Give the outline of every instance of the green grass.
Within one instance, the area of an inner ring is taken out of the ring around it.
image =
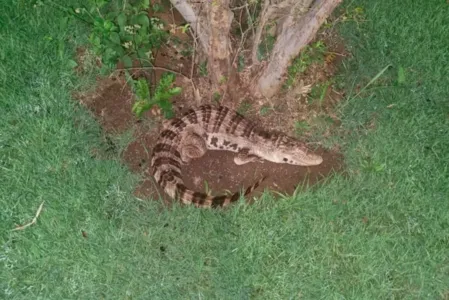
[[[115,160],[97,160],[90,157],[89,149],[105,147],[99,128],[89,115],[71,99],[71,92],[86,84],[72,74],[71,62],[76,44],[85,42],[85,29],[73,23],[64,30],[58,29],[63,14],[46,5],[34,9],[23,2],[3,4],[0,14],[0,102],[2,115],[0,122],[0,299],[367,299],[447,299],[449,291],[449,105],[448,65],[449,7],[445,1],[355,1],[344,4],[350,8],[363,7],[367,21],[358,25],[350,21],[339,27],[355,57],[345,60],[340,76],[349,93],[357,85],[364,86],[387,65],[393,66],[356,98],[353,90],[342,108],[342,130],[347,133],[340,140],[347,159],[349,176],[336,175],[320,186],[277,201],[268,195],[252,206],[237,205],[227,210],[204,210],[178,206],[167,208],[155,201],[140,201],[131,195],[136,178]],[[30,221],[43,200],[44,208],[36,224],[22,231],[10,231],[16,225]],[[402,84],[397,83],[399,67],[404,68],[406,81]]]

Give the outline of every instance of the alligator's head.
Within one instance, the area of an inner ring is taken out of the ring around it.
[[[267,159],[277,163],[285,163],[294,165],[307,166],[313,166],[321,164],[323,162],[323,158],[321,156],[314,153],[307,148],[304,143],[287,136],[282,135],[276,143],[278,145],[272,148],[271,159]]]

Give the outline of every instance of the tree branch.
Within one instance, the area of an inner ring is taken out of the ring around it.
[[[205,53],[209,53],[210,49],[209,42],[209,35],[205,27],[201,24],[201,20],[193,8],[187,0],[169,0],[172,4],[190,25],[194,33],[197,35],[201,45]]]

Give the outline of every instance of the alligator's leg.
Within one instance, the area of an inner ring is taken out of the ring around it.
[[[238,165],[241,165],[252,162],[259,162],[263,163],[264,161],[262,158],[256,155],[251,153],[250,149],[246,148],[244,148],[240,150],[237,155],[234,159],[234,163]]]
[[[204,139],[200,136],[194,133],[187,133],[185,137],[181,140],[180,153],[182,162],[186,164],[190,162],[193,159],[200,158],[206,153],[207,149]]]

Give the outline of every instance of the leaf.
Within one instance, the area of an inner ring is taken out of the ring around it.
[[[99,47],[100,45],[100,40],[98,36],[93,33],[91,33],[88,39],[89,39],[90,43],[95,47]]]
[[[102,18],[98,17],[97,16],[94,20],[94,27],[100,28],[103,27],[104,21]]]
[[[148,35],[148,28],[144,26],[145,27],[141,27],[138,31],[138,35],[144,39],[145,40],[147,39]]]
[[[67,67],[71,69],[77,67],[78,65],[79,64],[75,61],[71,59],[70,59],[68,60],[67,61]]]
[[[158,12],[163,12],[163,6],[157,3],[154,3],[152,6],[153,11],[157,13]]]
[[[120,45],[121,45],[120,37],[118,33],[116,32],[111,32],[109,36],[110,40],[114,43]]]
[[[135,24],[139,24],[145,27],[149,27],[149,19],[147,14],[140,14],[133,18]]]
[[[190,26],[190,24],[188,23],[183,26],[181,28],[182,33],[186,33]]]
[[[398,84],[404,84],[406,81],[405,71],[403,67],[399,67],[398,72]]]
[[[138,116],[136,117],[140,117],[143,112],[143,111],[145,104],[143,101],[139,101],[135,102],[132,108],[132,112],[133,112]]]
[[[108,31],[112,31],[114,27],[114,25],[111,21],[107,20],[106,20],[103,25],[105,30]]]
[[[171,102],[167,100],[163,100],[158,102],[158,106],[162,109],[164,116],[164,117],[168,119],[173,117],[174,113],[173,114],[172,104]]]
[[[105,0],[97,0],[96,2],[97,8],[101,8],[109,1]]]
[[[137,50],[137,53],[140,60],[146,60],[148,59],[146,53],[145,49],[141,48]]]
[[[139,49],[144,51],[145,53],[149,52],[151,48],[151,43],[150,45],[147,41],[143,41],[139,48]]]
[[[114,63],[117,62],[118,57],[120,57],[114,49],[110,47],[106,47],[104,52],[102,56],[102,58],[106,61]]]
[[[127,68],[131,68],[133,65],[133,63],[131,57],[127,55],[123,55],[121,59],[126,69]]]
[[[169,90],[170,95],[177,95],[181,93],[182,89],[181,87],[176,87]]]
[[[142,100],[140,101],[135,102],[132,108],[132,111],[139,117],[146,111],[150,109],[154,105],[148,101]]]
[[[136,93],[139,98],[143,100],[145,99],[149,99],[149,89],[148,82],[144,79],[139,79],[136,84]]]
[[[141,36],[139,35],[135,35],[134,37],[134,41],[137,47],[141,44],[143,40]]]
[[[120,30],[124,30],[127,22],[127,18],[125,14],[122,11],[117,17],[117,23],[119,26]]]
[[[117,56],[120,57],[126,54],[125,53],[125,52],[121,44],[113,44],[111,41],[110,45],[109,45],[112,50],[114,50]]]
[[[105,17],[108,19],[114,19],[122,12],[117,11],[113,11],[108,13],[107,13]]]
[[[133,41],[133,36],[125,31],[121,31],[120,34],[121,39],[124,43],[125,42]]]
[[[150,1],[148,0],[142,0],[141,6],[142,10],[143,8],[144,10],[149,9],[150,5]]]

